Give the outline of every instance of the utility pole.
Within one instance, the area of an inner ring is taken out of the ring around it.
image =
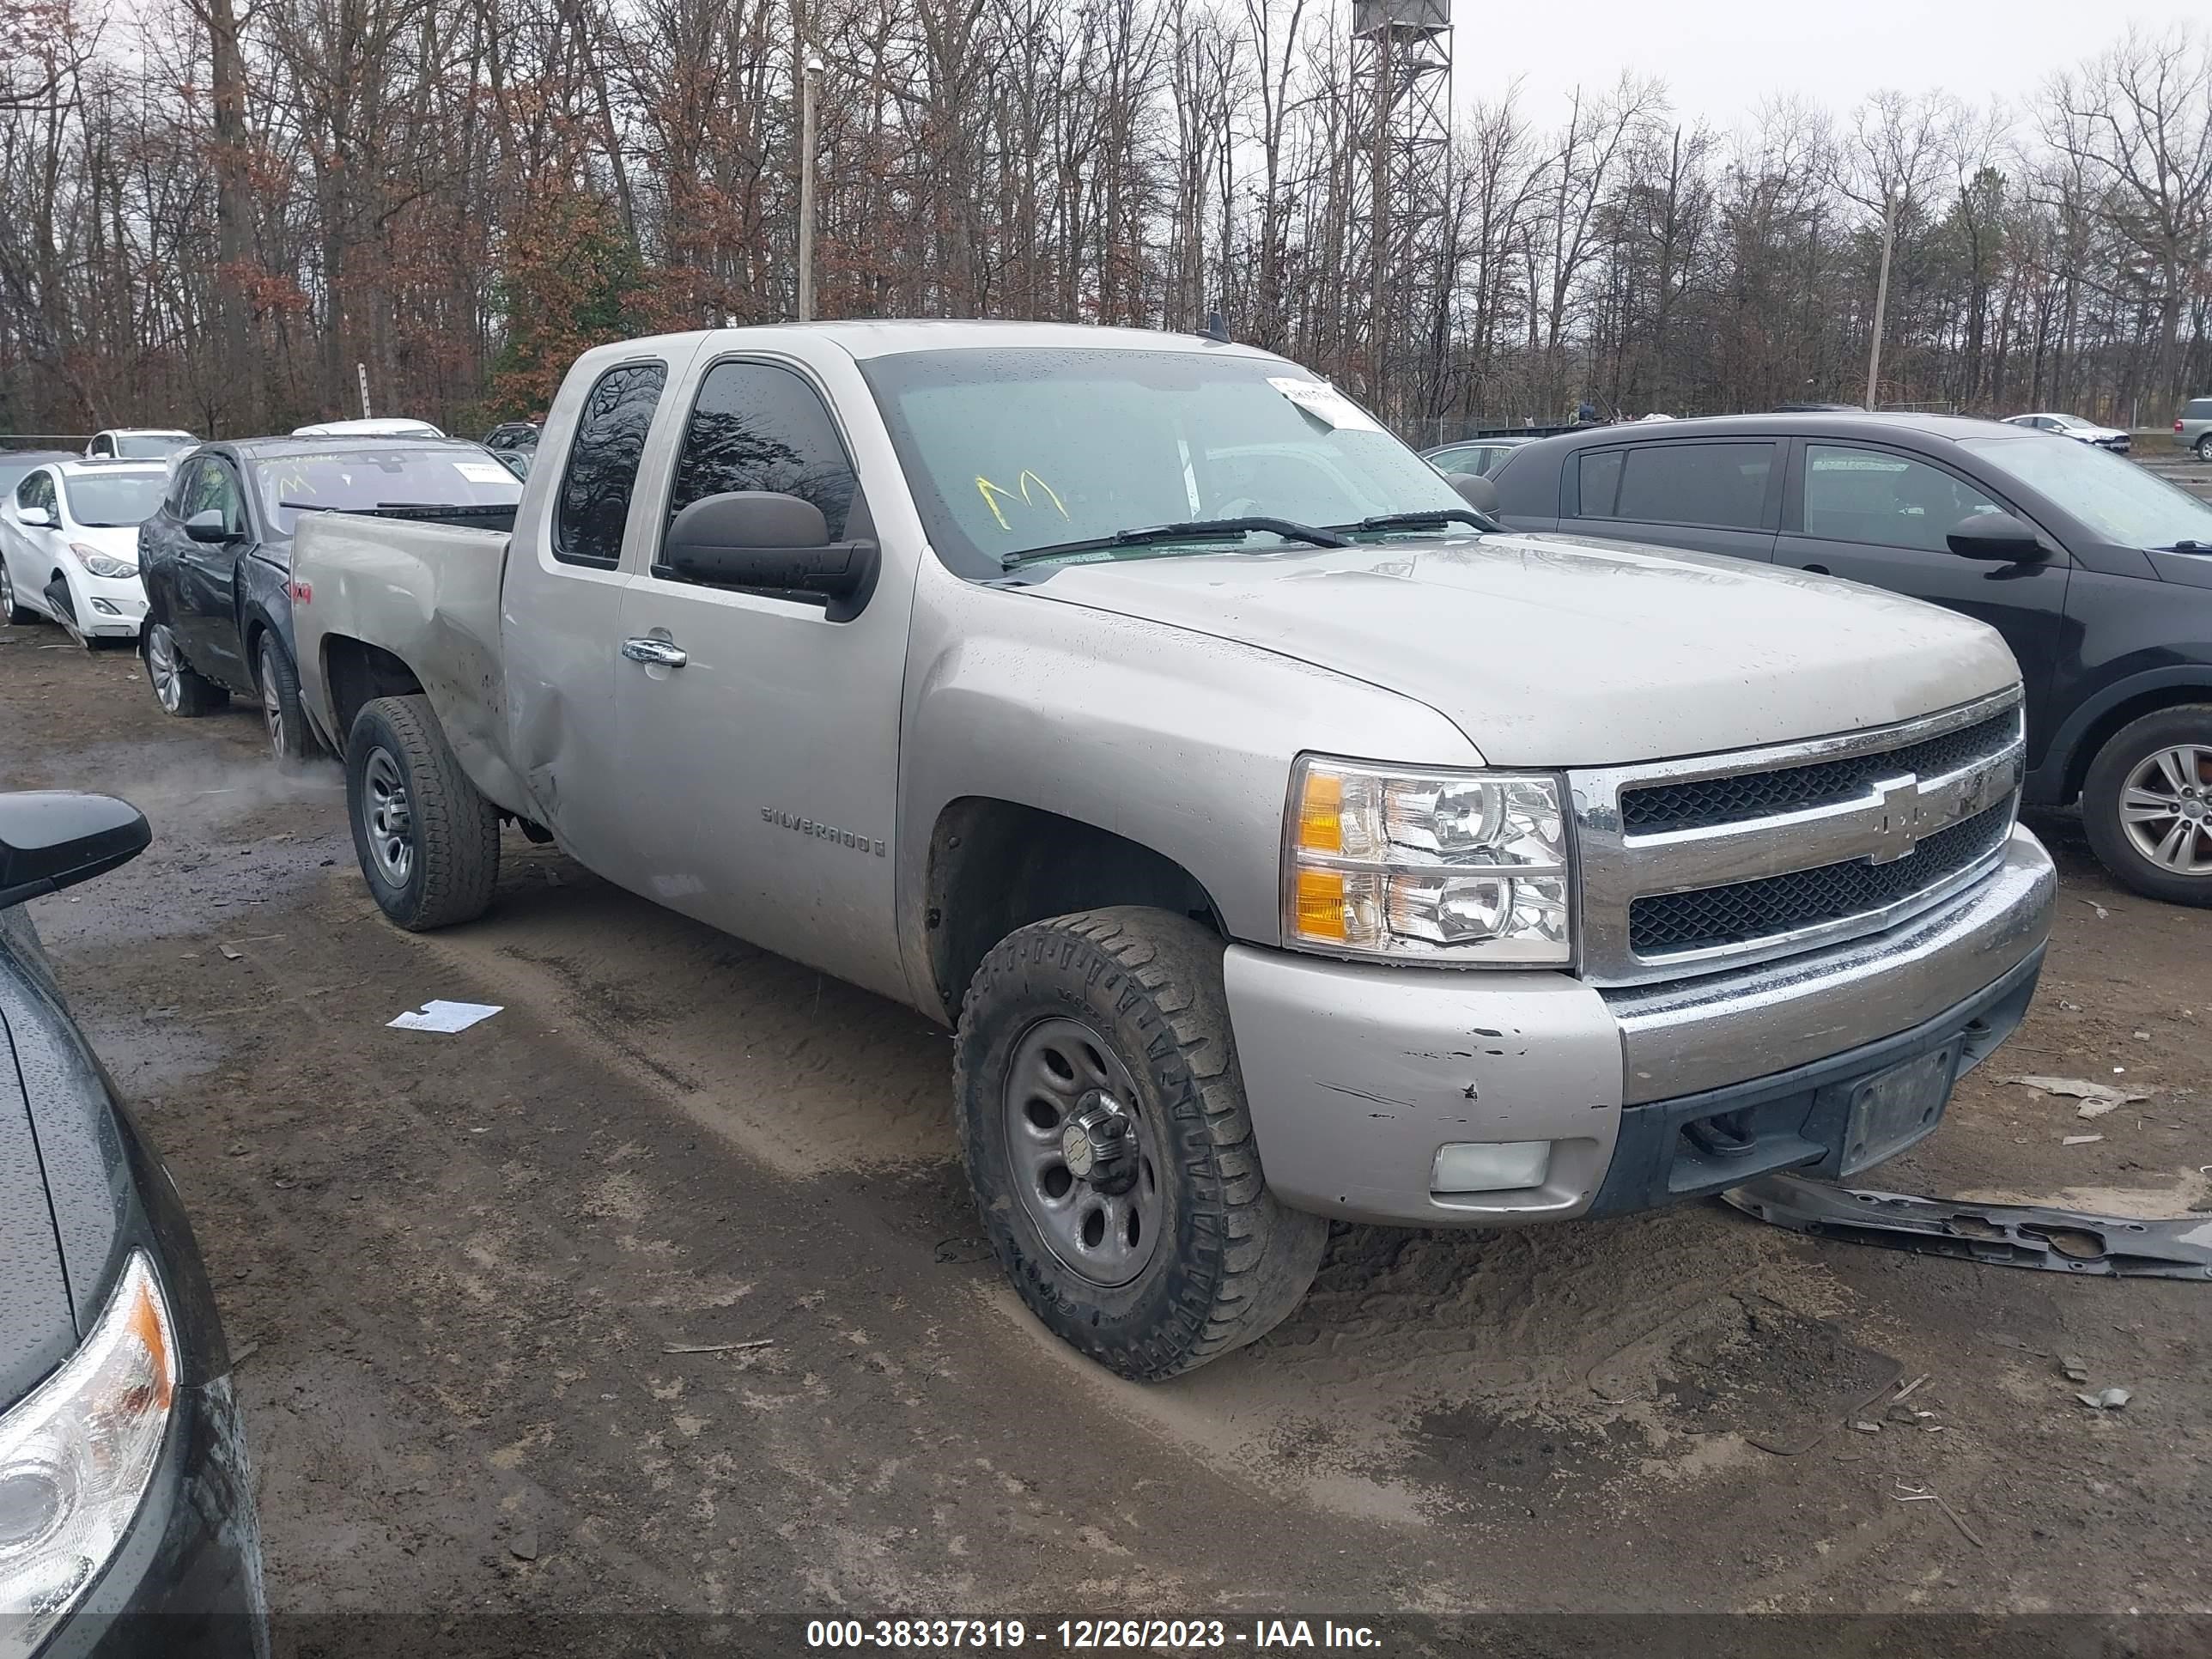
[[[368,380],[364,362],[357,362],[356,368],[362,418],[366,419],[372,418]]]
[[[815,190],[817,104],[824,64],[818,52],[805,48],[801,74],[800,168],[799,173],[797,320],[811,321],[814,314],[813,270],[816,213]]]
[[[1883,207],[1883,237],[1870,349],[1865,405],[1869,411],[1878,409],[1878,394],[1887,293],[1894,240],[1894,213],[1890,195],[1885,190]]]

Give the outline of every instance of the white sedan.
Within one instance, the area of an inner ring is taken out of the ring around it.
[[[136,639],[147,607],[137,562],[138,526],[158,508],[169,472],[161,462],[70,460],[48,464],[27,472],[0,508],[0,619],[20,623],[46,618],[61,624],[89,650],[101,639]]]
[[[2041,412],[2007,417],[2005,423],[2047,431],[2081,442],[2125,453],[2131,448],[2130,433],[2123,429],[2101,426],[2075,416],[2058,413]]]

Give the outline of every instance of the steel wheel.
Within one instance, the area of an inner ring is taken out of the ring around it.
[[[414,869],[413,817],[405,775],[400,764],[388,750],[380,746],[370,752],[365,765],[363,808],[370,853],[380,875],[394,888],[405,889]]]
[[[178,713],[182,699],[182,684],[173,635],[166,623],[154,623],[149,629],[147,641],[146,657],[149,676],[161,706],[172,714]]]
[[[1021,1036],[1008,1066],[1002,1106],[1008,1164],[1020,1201],[1054,1255],[1073,1272],[1103,1288],[1129,1284],[1141,1273],[1157,1249],[1163,1206],[1154,1161],[1156,1133],[1144,1120],[1135,1081],[1103,1036],[1080,1020],[1060,1017],[1039,1022]]]
[[[275,754],[281,760],[290,755],[283,702],[277,680],[278,668],[271,640],[264,636],[258,653],[258,672],[265,724]]]
[[[2212,876],[2212,746],[2184,743],[2158,750],[2138,763],[2129,774],[2121,789],[2119,811],[2122,825],[2130,842],[2144,858],[2165,871],[2188,877]]]

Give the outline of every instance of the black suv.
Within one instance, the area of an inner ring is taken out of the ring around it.
[[[2023,669],[2027,714],[2027,804],[2056,805],[2080,799],[2086,831],[2100,858],[2123,883],[2152,897],[2212,906],[2212,507],[2127,459],[2059,436],[1971,418],[1827,412],[1734,416],[1598,428],[1522,445],[1493,474],[1500,516],[1515,529],[1569,532],[1711,552],[1862,582],[1948,606],[1985,621],[2001,631]]]

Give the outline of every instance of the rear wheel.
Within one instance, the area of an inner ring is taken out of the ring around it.
[[[2125,885],[2150,897],[2194,906],[2212,906],[2212,704],[2189,704],[2160,710],[2128,724],[2106,742],[2090,766],[2083,787],[2081,806],[2085,832],[2102,863]]]
[[[2200,461],[2212,463],[2212,433],[2208,433],[2199,438],[2195,446],[2195,453]]]
[[[18,602],[3,554],[0,556],[0,619],[9,623],[19,625],[28,624],[40,620],[40,614]]]
[[[193,671],[182,656],[173,632],[166,623],[150,620],[145,624],[142,654],[151,686],[161,707],[172,715],[190,718],[205,714],[228,701],[227,690]]]
[[[472,920],[488,907],[497,873],[500,848],[497,811],[468,781],[446,740],[425,696],[417,695],[374,699],[357,714],[348,740],[346,759],[349,811],[360,866],[374,897],[390,919],[404,929],[423,931]]]
[[[312,757],[317,750],[304,711],[297,675],[289,659],[272,632],[262,633],[257,653],[257,676],[264,715],[275,759],[280,767],[295,766]]]
[[[1125,1377],[1153,1382],[1191,1370],[1262,1335],[1295,1309],[1316,1273],[1328,1236],[1325,1219],[1285,1207],[1267,1191],[1242,1087],[1222,984],[1220,938],[1187,918],[1149,908],[1118,908],[1060,917],[1018,930],[987,957],[966,995],[956,1048],[956,1088],[965,1164],[992,1247],[1030,1310],[1060,1339]]]

